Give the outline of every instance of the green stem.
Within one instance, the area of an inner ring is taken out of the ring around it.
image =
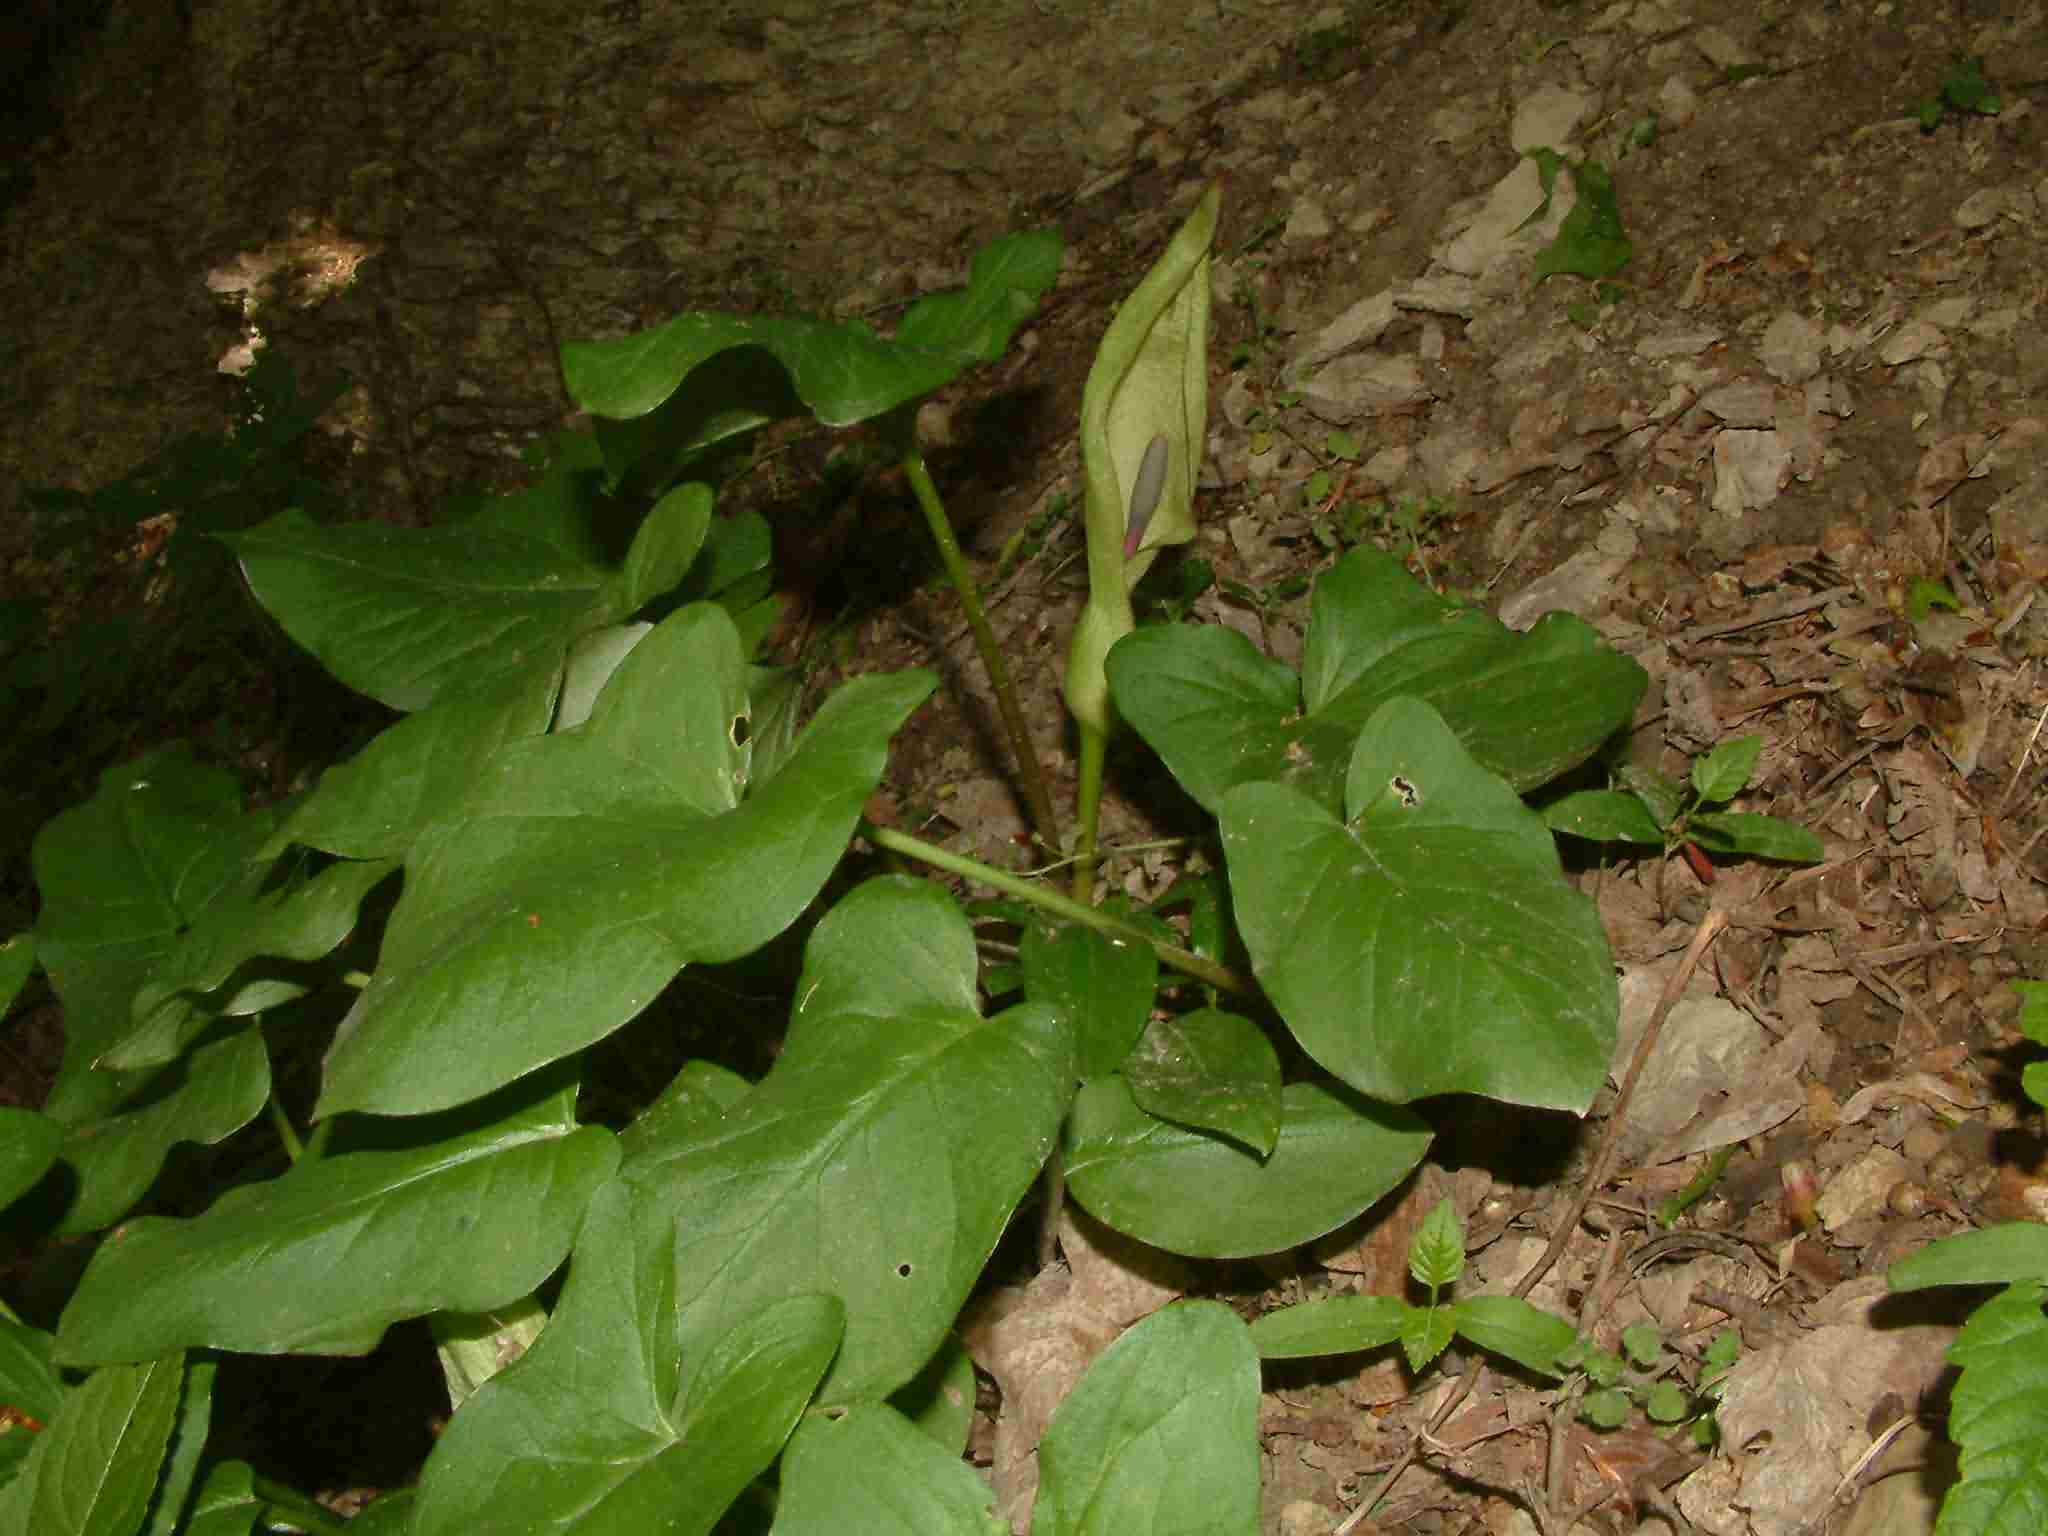
[[[274,1095],[267,1100],[267,1108],[274,1127],[282,1142],[291,1162],[296,1164],[303,1155],[304,1147],[293,1125]]]
[[[1151,946],[1163,964],[1224,991],[1242,995],[1257,995],[1256,984],[1227,967],[1160,940],[1135,925],[1030,881],[895,830],[863,822],[861,833],[878,847],[898,853],[1027,902],[1065,920],[1089,927],[1114,939]]]
[[[913,438],[904,449],[901,463],[953,585],[962,602],[975,642],[988,673],[1020,773],[1024,792],[1034,827],[1043,845],[1056,856],[1062,849],[1058,820],[1042,767],[1032,745],[1017,696],[979,597],[975,583],[919,449]]]
[[[1079,736],[1077,807],[1080,820],[1070,886],[1071,898],[1084,904],[1092,901],[1096,868],[1100,800],[1108,735],[1077,719],[1075,723]]]

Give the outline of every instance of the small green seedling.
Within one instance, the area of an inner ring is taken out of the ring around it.
[[[1651,1422],[1666,1426],[1683,1425],[1692,1441],[1702,1449],[1712,1448],[1718,1437],[1714,1414],[1722,1382],[1740,1352],[1739,1336],[1729,1329],[1717,1335],[1704,1355],[1697,1386],[1689,1386],[1679,1376],[1680,1358],[1666,1348],[1661,1333],[1653,1324],[1641,1323],[1623,1329],[1620,1355],[1582,1342],[1565,1352],[1561,1363],[1582,1370],[1589,1388],[1580,1401],[1577,1412],[1583,1421],[1603,1431],[1620,1428],[1638,1406]]]
[[[1817,835],[1785,819],[1760,814],[1706,809],[1731,802],[1749,785],[1762,750],[1762,737],[1752,735],[1723,743],[1693,764],[1689,785],[1683,786],[1649,769],[1623,762],[1614,769],[1615,789],[1568,794],[1544,809],[1545,820],[1552,830],[1591,841],[1619,841],[1679,851],[1704,884],[1713,880],[1708,854],[1756,857],[1803,863],[1819,862],[1824,853]]]
[[[1007,541],[1000,552],[998,563],[998,575],[1005,578],[1044,548],[1061,522],[1073,516],[1074,500],[1065,490],[1048,497],[1047,504]]]
[[[1538,165],[1543,199],[1522,226],[1537,223],[1548,215],[1558,169],[1569,168],[1578,199],[1561,224],[1554,240],[1535,258],[1534,277],[1538,283],[1559,272],[1598,280],[1614,276],[1632,259],[1632,244],[1622,225],[1611,175],[1599,162],[1589,159],[1574,163],[1547,146],[1525,151]]]
[[[1411,1371],[1420,1372],[1448,1347],[1454,1336],[1538,1373],[1562,1379],[1574,1368],[1566,1359],[1578,1342],[1571,1323],[1516,1296],[1488,1295],[1449,1300],[1442,1295],[1461,1276],[1464,1265],[1464,1229],[1448,1196],[1432,1209],[1418,1227],[1409,1247],[1409,1273],[1429,1297],[1423,1305],[1386,1295],[1345,1295],[1311,1301],[1270,1313],[1251,1325],[1252,1340],[1264,1359],[1311,1357],[1374,1349],[1399,1341]]]
[[[1932,132],[1949,112],[1994,116],[2001,110],[2002,101],[1997,90],[1984,75],[1982,56],[1972,56],[1956,62],[1943,79],[1938,94],[1919,103],[1915,112],[1924,131]]]

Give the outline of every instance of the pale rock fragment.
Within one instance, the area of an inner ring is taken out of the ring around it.
[[[1802,383],[1814,377],[1820,370],[1823,344],[1822,330],[1814,320],[1785,309],[1773,319],[1762,337],[1759,350],[1765,368],[1774,379],[1784,383]]]

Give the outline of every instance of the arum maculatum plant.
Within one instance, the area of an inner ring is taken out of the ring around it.
[[[336,1516],[208,1442],[215,1376],[238,1355],[364,1353],[402,1319],[428,1320],[453,1410],[419,1477],[352,1522],[368,1533],[624,1533],[735,1530],[988,1532],[991,1491],[962,1461],[975,1392],[954,1323],[1056,1146],[1074,1199],[1107,1225],[1173,1252],[1221,1259],[1291,1249],[1354,1219],[1416,1167],[1431,1137],[1410,1102],[1451,1092],[1583,1112],[1613,1046],[1616,985],[1599,924],[1522,795],[1587,759],[1631,715],[1645,677],[1569,615],[1518,634],[1433,594],[1377,550],[1355,550],[1320,577],[1299,673],[1217,626],[1130,627],[1129,588],[1157,548],[1188,537],[1203,418],[1205,255],[1219,211],[1211,193],[1116,319],[1089,387],[1084,439],[1091,594],[1067,681],[1084,742],[1124,721],[1216,823],[1227,886],[1114,913],[879,827],[874,842],[1003,894],[1024,923],[1016,985],[996,995],[967,915],[944,885],[900,873],[865,880],[816,910],[853,844],[894,735],[935,687],[926,670],[854,676],[801,718],[791,677],[756,660],[773,612],[765,525],[717,510],[710,449],[798,410],[832,423],[890,414],[1003,346],[1053,277],[1057,240],[1014,235],[980,252],[965,290],[924,300],[886,340],[857,325],[686,314],[644,335],[565,348],[565,377],[596,425],[546,444],[532,484],[428,530],[320,525],[291,512],[228,539],[257,601],[334,675],[402,718],[291,801],[246,809],[232,779],[172,746],[120,768],[36,839],[39,920],[0,955],[6,996],[39,965],[63,1008],[65,1058],[43,1107],[0,1114],[0,1181],[16,1222],[93,1247],[59,1315],[0,1316],[0,1532],[335,1530]],[[1042,1443],[1035,1532],[1256,1531],[1259,1340],[1225,1307],[1189,1301],[1131,1327],[1072,1391]],[[773,1065],[757,1077],[691,1058],[627,1093],[596,1052],[630,1021],[709,1041],[759,1030],[686,974],[738,961],[789,997]],[[248,1142],[211,1203],[166,1203],[173,1147]],[[271,1064],[325,1042],[315,1087],[298,1093]],[[800,959],[775,942],[802,920]]]

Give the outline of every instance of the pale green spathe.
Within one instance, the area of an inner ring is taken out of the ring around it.
[[[1192,498],[1204,443],[1207,408],[1206,352],[1210,296],[1209,259],[1220,207],[1220,187],[1209,188],[1152,269],[1121,306],[1102,340],[1084,390],[1081,430],[1090,593],[1071,643],[1066,689],[1068,707],[1081,724],[1106,734],[1113,716],[1102,664],[1110,647],[1134,626],[1129,594],[1162,546],[1192,541],[1195,531]],[[1164,476],[1135,551],[1126,556],[1125,535],[1141,477],[1149,446],[1162,435],[1168,447]]]

